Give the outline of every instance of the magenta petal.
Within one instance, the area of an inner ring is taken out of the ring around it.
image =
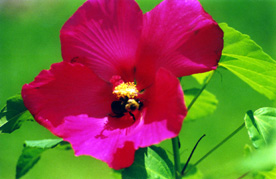
[[[84,114],[98,118],[102,118],[111,112],[110,105],[114,98],[112,94],[112,85],[104,81],[93,73],[91,69],[80,64],[72,64],[65,62],[61,62],[52,65],[50,70],[44,70],[36,77],[34,81],[29,84],[24,85],[22,89],[22,95],[24,103],[27,108],[38,122],[43,125],[56,135],[60,135],[63,131],[56,131],[56,128],[63,123],[65,117]]]
[[[141,99],[145,99],[144,103],[145,109],[142,116],[142,123],[140,128],[136,126],[136,131],[131,140],[134,141],[135,147],[144,147],[159,143],[163,140],[170,138],[176,137],[179,133],[181,129],[183,121],[187,113],[187,110],[184,103],[183,92],[180,84],[177,78],[170,72],[162,68],[156,72],[155,80],[152,86],[145,90],[144,94],[141,95]]]
[[[137,77],[144,78],[147,76],[153,76],[153,75],[159,67],[164,67],[178,77],[215,69],[220,58],[223,45],[223,32],[209,14],[207,14],[197,0],[182,1],[180,0],[165,0],[149,12],[144,15],[144,21],[141,40],[138,52],[137,67]]]
[[[129,166],[133,163],[134,159],[134,155],[135,151],[133,142],[127,140],[126,136],[125,129],[109,129],[107,126],[108,121],[108,117],[99,119],[95,118],[88,117],[87,115],[82,115],[78,116],[73,116],[65,118],[64,124],[60,125],[58,130],[65,132],[61,136],[65,140],[71,143],[76,155],[89,155],[94,157],[107,163],[111,167],[115,169],[121,169]]]
[[[89,155],[105,162],[112,168],[117,169],[128,167],[133,163],[135,150],[141,147],[146,147],[160,142],[163,140],[177,136],[179,134],[182,124],[187,112],[184,102],[182,90],[177,78],[168,71],[164,69],[161,69],[157,72],[155,81],[151,87],[145,90],[143,94],[139,96],[143,102],[144,106],[139,117],[134,121],[129,121],[133,124],[125,127],[114,125],[115,123],[121,124],[121,118],[116,118],[108,117],[98,118],[90,117],[87,115],[69,116],[64,119],[64,123],[58,126],[57,131],[63,131],[63,133],[59,136],[71,143],[76,155]]]
[[[134,66],[135,56],[139,39],[141,34],[143,14],[136,2],[133,0],[89,0],[81,6],[71,18],[66,22],[62,28],[60,37],[61,41],[62,55],[64,60],[69,62],[72,61],[76,61],[84,64],[93,70],[98,75],[108,82],[114,74],[122,76],[125,80],[129,81],[133,80]]]

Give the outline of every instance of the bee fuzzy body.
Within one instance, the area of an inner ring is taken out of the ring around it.
[[[125,115],[125,113],[129,113],[132,117],[135,122],[135,117],[133,113],[136,110],[140,110],[142,106],[142,102],[140,100],[136,99],[120,98],[120,100],[118,101],[113,101],[111,105],[111,108],[114,115],[110,115],[113,117],[115,117],[119,118]]]

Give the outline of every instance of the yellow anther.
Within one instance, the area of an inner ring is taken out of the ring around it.
[[[137,96],[139,91],[137,89],[135,84],[133,83],[135,82],[128,82],[126,83],[122,83],[114,88],[113,94],[115,94],[117,98],[126,97],[130,98],[128,99],[135,98]]]

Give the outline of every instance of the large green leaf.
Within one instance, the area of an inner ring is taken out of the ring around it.
[[[251,110],[247,112],[244,119],[245,121],[246,127],[248,131],[249,136],[253,144],[253,145],[256,149],[261,148],[267,145],[268,144],[274,143],[276,142],[274,136],[276,132],[276,108],[266,107],[257,110],[253,113]]]
[[[227,69],[249,85],[255,90],[260,93],[264,95],[270,99],[276,99],[276,63],[270,56],[263,52],[262,48],[255,43],[248,35],[245,35],[223,23],[221,23],[220,26],[224,32],[224,48],[222,53],[222,57],[218,65]]]
[[[47,150],[55,147],[63,143],[62,139],[44,139],[46,140],[29,141],[25,141],[23,150],[21,155],[18,160],[16,168],[16,178],[19,178],[26,174],[39,160],[41,156],[42,153]]]
[[[17,129],[21,126],[23,122],[28,121],[33,121],[33,117],[32,116],[29,112],[24,105],[21,95],[17,95],[8,99],[5,107],[1,110],[0,115],[0,133],[10,133]]]
[[[172,179],[173,177],[173,166],[172,162],[168,159],[168,157],[166,153],[162,148],[154,146],[150,146],[152,147],[144,148],[140,149],[136,151],[135,156],[135,160],[133,164],[128,168],[125,169],[122,173],[122,178],[125,179],[154,179],[152,178],[161,179]]]
[[[186,120],[192,120],[204,117],[213,113],[217,107],[218,101],[216,98],[216,96],[209,92],[205,90],[204,90],[198,98],[190,109],[186,118]],[[200,89],[194,88],[190,89],[184,90],[184,93],[185,97],[184,98],[187,106],[189,106],[194,97],[200,92]]]

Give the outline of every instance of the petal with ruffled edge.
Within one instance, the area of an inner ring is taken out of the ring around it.
[[[62,135],[62,131],[57,131],[56,128],[63,123],[65,117],[83,114],[97,118],[103,118],[111,112],[110,105],[114,98],[112,94],[112,85],[106,82],[94,74],[91,69],[81,64],[76,63],[72,64],[65,62],[52,64],[50,70],[44,70],[36,77],[34,81],[29,84],[24,85],[22,89],[22,95],[24,103],[27,108],[38,122],[47,128],[56,135]]]
[[[144,14],[142,34],[137,57],[137,72],[136,77],[150,80],[142,76],[152,76],[160,67],[164,67],[178,77],[184,76],[216,69],[221,53],[223,46],[223,32],[209,14],[207,14],[197,0],[165,0],[148,13]],[[143,83],[150,83],[146,81]]]
[[[136,2],[133,0],[87,0],[64,25],[61,30],[60,34],[62,54],[64,60],[69,62],[74,61],[84,64],[93,70],[98,75],[108,82],[113,75],[120,75],[125,81],[133,81],[135,56],[139,39],[141,34],[143,14]]]
[[[170,138],[176,137],[179,133],[181,129],[183,121],[187,113],[187,109],[184,103],[184,97],[182,89],[178,79],[170,72],[163,68],[160,68],[157,72],[153,85],[146,89],[144,93],[139,97],[144,100],[145,110],[142,116],[141,123],[143,123],[139,129],[134,135],[132,140],[135,141],[135,147],[145,147],[154,144],[156,144],[163,140]],[[136,82],[139,83],[139,81]]]
[[[107,117],[103,119],[99,119],[87,116],[88,115],[72,116],[65,117],[65,122],[59,126],[59,130],[64,132],[62,136],[60,136],[71,143],[76,155],[89,155],[106,162],[111,167],[115,169],[119,169],[127,167],[133,163],[135,150],[141,147],[146,147],[160,142],[163,140],[177,136],[181,130],[182,123],[187,111],[185,106],[181,87],[176,77],[164,69],[160,69],[157,73],[155,83],[140,96],[144,103],[144,107],[141,112],[140,117],[135,120],[129,119],[130,124],[127,128],[123,123],[123,118],[117,118]]]
[[[126,132],[125,134],[126,129],[114,128],[108,124],[108,117],[101,119],[93,118],[86,115],[82,115],[78,116],[73,116],[65,118],[64,124],[60,125],[58,130],[65,131],[61,137],[66,141],[70,142],[77,156],[82,155],[89,155],[94,157],[105,162],[112,168],[117,169],[121,169],[129,166],[133,163],[135,150],[133,142],[127,140]]]

